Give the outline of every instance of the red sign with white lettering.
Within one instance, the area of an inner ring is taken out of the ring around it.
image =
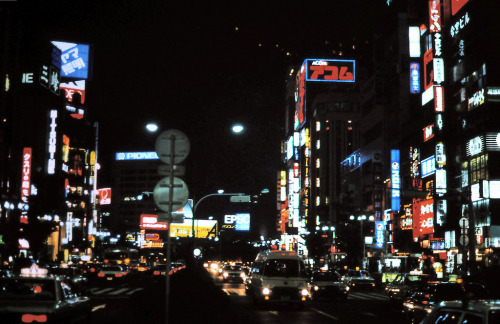
[[[342,60],[320,59],[306,59],[307,70],[306,81],[340,82],[355,82],[355,60]]]
[[[140,228],[143,229],[168,230],[168,223],[162,223],[157,221],[158,217],[157,215],[151,214],[143,214],[141,215]]]
[[[451,0],[451,7],[452,15],[454,15],[470,0]]]
[[[423,200],[416,200],[415,198],[413,205],[413,235],[414,239],[422,238],[424,234],[430,234],[434,233],[434,214],[433,207],[434,201],[433,199]]]
[[[431,33],[440,32],[441,32],[441,4],[440,0],[430,0],[429,3],[429,28]]]

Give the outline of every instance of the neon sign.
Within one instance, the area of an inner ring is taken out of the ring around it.
[[[323,59],[305,59],[306,69],[306,81],[336,82],[355,82],[355,60]]]
[[[49,114],[50,122],[49,128],[50,128],[48,139],[48,149],[49,157],[47,165],[47,173],[50,174],[54,174],[55,172],[55,157],[56,151],[57,133],[56,131],[57,123],[56,121],[58,114],[57,110],[51,110]]]
[[[376,248],[380,249],[383,248],[384,242],[385,236],[384,238],[385,226],[384,221],[376,221],[375,224],[375,236],[376,240],[375,247]]]
[[[460,9],[470,0],[451,0],[451,7],[452,15],[454,15],[460,11]]]
[[[424,142],[425,142],[434,137],[434,133],[433,131],[434,125],[428,125],[430,126],[426,126],[423,130],[424,138]]]
[[[430,0],[429,3],[429,28],[431,33],[440,32],[441,32],[441,5],[440,0]]]
[[[418,63],[410,63],[410,93],[415,94],[421,93],[420,92],[420,64]]]
[[[399,211],[400,207],[400,150],[391,150],[391,176],[392,194],[392,198],[391,202],[392,211]]]
[[[81,79],[88,79],[90,50],[90,45],[72,43],[53,41],[52,43],[61,50],[61,76],[63,77]]]
[[[117,161],[128,160],[146,160],[159,159],[159,158],[156,152],[118,152],[120,153],[116,153],[115,158]]]
[[[450,33],[451,37],[453,37],[457,35],[467,26],[470,21],[469,14],[467,11],[462,17],[455,22],[450,28]]]

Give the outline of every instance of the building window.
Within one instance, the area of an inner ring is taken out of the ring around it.
[[[320,204],[320,198],[318,195],[316,198],[316,206],[319,206]]]
[[[316,178],[316,187],[318,187],[319,189],[320,185],[320,178]]]
[[[316,130],[318,133],[321,129],[321,123],[322,122],[318,121],[316,123]]]
[[[320,168],[320,160],[318,157],[316,160],[316,168]]]
[[[488,156],[487,154],[483,154],[470,160],[470,172],[471,172],[470,176],[471,184],[477,183],[481,180],[488,180],[489,178],[488,172],[487,168]]]

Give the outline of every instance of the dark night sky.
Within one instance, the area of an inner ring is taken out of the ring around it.
[[[200,197],[222,187],[228,192],[257,192],[263,188],[271,189],[268,212],[275,216],[275,199],[276,173],[280,164],[280,141],[283,137],[285,85],[287,67],[299,64],[307,57],[335,58],[331,51],[342,49],[339,43],[362,42],[361,34],[371,33],[369,22],[375,9],[384,4],[384,0],[302,1],[295,0],[207,1],[135,1],[20,1],[1,4],[16,7],[16,13],[25,28],[32,28],[41,38],[94,44],[93,80],[87,92],[88,106],[91,118],[100,123],[99,154],[102,165],[100,185],[105,186],[110,179],[111,160],[117,151],[154,151],[154,136],[144,134],[144,124],[152,120],[158,121],[163,129],[176,128],[186,133],[191,140],[191,152],[186,162],[187,172],[186,181],[193,195]],[[237,136],[231,134],[230,126],[234,121],[247,125],[247,133]]]

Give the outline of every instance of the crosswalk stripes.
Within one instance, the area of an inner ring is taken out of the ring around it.
[[[370,292],[350,291],[348,299],[367,300],[389,300],[390,298],[384,294],[379,292]]]
[[[136,292],[137,292],[144,289],[143,288],[123,287],[99,288],[95,288],[95,287],[90,289],[93,296],[114,296],[114,297],[118,296],[131,295]]]

